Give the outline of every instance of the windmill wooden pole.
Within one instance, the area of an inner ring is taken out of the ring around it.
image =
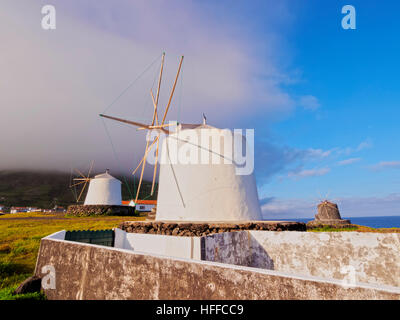
[[[151,126],[147,125],[137,122],[124,119],[120,118],[118,118],[102,114],[100,114],[100,116],[106,118],[117,121],[122,122],[128,124],[134,125],[139,127],[140,130],[140,128],[147,129],[152,129]],[[162,127],[160,127],[160,130],[167,134],[170,132]]]
[[[158,82],[156,97],[155,99],[152,91],[150,91],[154,107],[153,119],[152,122],[151,126],[154,126],[155,121],[158,127],[158,121],[157,108],[159,99],[160,89],[163,71],[165,53],[163,53],[159,77]],[[142,168],[136,196],[135,202],[136,204],[139,194],[143,177],[144,170],[147,157],[149,145],[149,141],[147,141],[145,152],[145,154],[142,160]],[[158,149],[158,145],[159,135],[154,141],[158,140],[157,141],[156,160],[155,169],[157,165]],[[169,132],[162,127],[160,127],[160,129],[168,134]],[[153,176],[153,180],[152,191],[154,188],[154,173]],[[174,88],[176,84],[176,80],[174,86]],[[181,60],[180,67],[182,62]],[[169,101],[168,108],[170,103]]]
[[[143,156],[140,162],[136,168],[132,173],[132,175],[134,175],[141,165],[144,159],[144,158]],[[147,153],[149,152],[149,151],[152,147],[158,138],[157,136],[155,139],[149,147]]]
[[[166,116],[170,106],[175,89],[179,75],[181,68],[184,56],[181,56],[181,57],[177,73],[174,83],[169,100],[163,117],[161,124],[164,124]]]
[[[71,187],[72,187],[82,184],[86,182],[86,180],[79,182],[70,186]]]
[[[159,142],[159,133],[157,137],[156,147],[155,162],[153,172],[153,176],[151,192],[151,196],[153,195],[154,191],[155,182],[157,171],[158,158]],[[151,90],[151,94],[155,110],[156,115],[157,114],[158,96],[159,91],[158,93],[157,91],[157,99],[155,102],[154,97],[152,92]],[[156,116],[156,122],[158,126],[158,121]],[[163,126],[162,124],[161,127]],[[160,79],[161,81],[161,78]]]
[[[78,169],[75,169],[76,173],[77,171],[78,173],[79,174],[84,178],[86,179],[86,176],[81,173]]]
[[[138,188],[135,200],[135,204],[136,204],[139,194],[141,186],[143,175],[146,163],[147,156],[148,152],[149,145],[149,141],[147,141],[146,145],[145,154],[142,161],[142,168],[140,177],[139,181]]]
[[[161,65],[159,78],[158,83],[157,91],[156,96],[156,102],[155,100],[156,109],[155,114],[156,112],[156,122],[158,125],[158,118],[157,109],[159,98],[160,89],[162,77],[163,71],[164,62],[165,56],[165,52],[163,52]]]
[[[133,121],[123,119],[106,115],[102,114],[101,114],[98,116],[110,119],[121,122],[133,125],[147,129],[148,129],[149,126],[148,125]]]
[[[158,105],[160,89],[162,77],[164,63],[165,53],[165,51],[162,56],[162,61],[161,65],[159,78],[157,91],[156,98],[156,105]]]
[[[152,90],[150,90],[150,92],[152,99],[154,109],[153,113],[153,117],[152,124],[153,125],[149,126],[150,129],[154,127],[154,122],[155,122],[157,127],[158,127],[158,123],[157,108],[157,103],[155,101],[154,96]]]
[[[167,127],[176,125],[173,123],[169,123],[167,124],[159,125],[149,126],[149,128],[137,128],[138,131],[152,129],[161,129]]]
[[[94,160],[92,160],[91,164],[89,169],[87,178],[89,179],[90,175],[92,169],[94,164]]]
[[[154,169],[153,174],[153,178],[151,192],[151,196],[152,196],[154,192],[155,180],[157,172],[158,155],[159,147],[159,139],[157,139],[156,148],[156,152],[155,157],[156,155]]]
[[[135,204],[136,204],[139,194],[141,187],[144,171],[146,165],[146,161],[149,150],[149,145],[150,141],[148,139],[147,141],[145,150],[145,154],[142,160],[142,168],[140,177],[137,191],[135,199]],[[152,122],[151,126],[154,126],[155,118],[156,120],[157,105],[154,105],[153,119]],[[151,95],[153,99],[153,103],[154,101],[154,99],[153,94],[151,91]],[[161,77],[161,74],[160,75]]]
[[[85,181],[85,183],[78,197],[77,201],[78,203],[80,199],[83,193],[83,192],[85,189],[88,182],[89,181]]]

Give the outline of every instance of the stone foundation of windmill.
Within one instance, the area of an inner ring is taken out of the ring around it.
[[[130,206],[114,205],[70,205],[67,210],[67,215],[78,216],[135,216],[135,208]]]

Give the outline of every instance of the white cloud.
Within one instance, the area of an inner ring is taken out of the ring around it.
[[[299,149],[288,149],[293,157],[289,158],[290,161],[285,161],[282,169],[286,169],[287,175],[282,175],[278,178],[282,180],[288,177],[291,178],[298,179],[315,176],[322,176],[330,172],[332,170],[324,166],[332,166],[326,162],[335,159],[336,165],[340,166],[349,165],[361,161],[361,158],[356,157],[337,161],[337,157],[344,154],[347,155],[359,152],[360,151],[372,147],[372,142],[369,140],[365,140],[355,147],[348,147],[346,148],[336,147],[328,149],[317,148]],[[323,168],[309,169],[303,169],[308,164],[310,167],[311,163],[318,164]]]
[[[400,161],[383,161],[369,167],[372,169],[377,171],[387,169],[400,169]]]
[[[312,201],[307,201],[303,199],[272,199],[261,206],[262,214],[265,219],[272,218],[300,218],[307,217],[305,218],[313,217],[313,214],[315,214],[316,208],[317,203],[313,203]]]
[[[338,154],[342,154],[349,155],[354,153],[359,152],[363,150],[371,148],[373,145],[372,141],[368,139],[359,144],[358,146],[354,148],[352,147],[342,148],[338,148],[337,151]]]
[[[348,158],[350,159],[346,159],[338,162],[337,164],[341,166],[349,165],[357,162],[361,161],[361,158]]]
[[[330,150],[316,149],[310,148],[306,150],[306,153],[307,157],[314,158],[326,158],[331,155],[334,150]]]
[[[1,2],[0,19],[0,36],[2,43],[0,66],[2,73],[0,103],[2,112],[0,126],[5,134],[0,135],[1,168],[69,169],[69,166],[95,159],[98,166],[122,169],[134,168],[143,153],[144,135],[131,128],[106,120],[118,157],[116,161],[101,120],[97,115],[163,51],[167,52],[163,86],[160,97],[161,106],[165,107],[175,74],[180,54],[185,53],[182,80],[178,85],[169,116],[184,122],[200,122],[202,113],[206,113],[210,124],[224,127],[240,124],[243,119],[262,115],[288,112],[294,105],[291,97],[279,87],[285,78],[285,73],[276,62],[276,35],[273,30],[262,41],[265,51],[251,29],[241,28],[239,33],[236,18],[227,16],[222,20],[199,9],[200,3],[185,1],[118,1],[118,5],[111,1],[51,1],[57,11],[57,29],[50,31],[41,30],[41,8],[46,1],[6,0]],[[142,121],[150,119],[152,108],[149,91],[158,73],[157,63],[108,112],[114,115]]]
[[[316,110],[320,107],[320,104],[318,100],[315,96],[309,95],[305,95],[300,98],[298,104],[304,108],[304,109],[309,110],[315,111]]]
[[[304,178],[308,177],[321,176],[325,175],[330,172],[330,168],[319,168],[317,169],[305,169],[298,171],[293,171],[288,173],[288,177],[298,179]]]
[[[361,142],[356,149],[356,151],[360,151],[366,149],[371,148],[373,144],[372,143],[371,141],[367,140],[368,141]]]

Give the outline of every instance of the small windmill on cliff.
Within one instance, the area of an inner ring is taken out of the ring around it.
[[[138,170],[141,167],[140,177],[135,199],[135,203],[137,202],[143,178],[144,171],[146,164],[146,160],[149,153],[153,146],[156,145],[155,161],[151,191],[152,196],[154,192],[155,183],[157,172],[157,166],[159,146],[160,131],[166,134],[170,134],[167,128],[172,124],[165,124],[167,114],[169,110],[173,97],[184,57],[181,56],[177,72],[164,114],[160,121],[158,117],[158,111],[159,99],[162,77],[163,73],[165,53],[163,53],[158,81],[157,90],[155,96],[152,90],[150,90],[153,106],[154,107],[152,120],[150,124],[145,124],[124,119],[118,118],[103,114],[99,114],[102,117],[121,122],[132,125],[137,126],[139,130],[156,130],[158,133],[152,142],[147,139],[144,155],[136,168],[132,173],[134,175]]]

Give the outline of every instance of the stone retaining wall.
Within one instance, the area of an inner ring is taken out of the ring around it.
[[[333,219],[329,220],[316,220],[310,221],[306,224],[308,229],[322,228],[327,227],[336,229],[351,228],[357,228],[357,225],[351,224],[351,220],[336,219],[337,220]]]
[[[267,221],[244,222],[230,223],[209,223],[199,222],[187,223],[179,222],[161,221],[145,222],[141,221],[137,222],[127,221],[120,224],[119,228],[130,233],[142,233],[166,235],[196,237],[212,234],[227,232],[249,230],[281,231],[306,231],[306,224],[299,222]]]
[[[106,205],[70,205],[67,211],[67,215],[80,216],[135,216],[135,208],[130,206]]]

